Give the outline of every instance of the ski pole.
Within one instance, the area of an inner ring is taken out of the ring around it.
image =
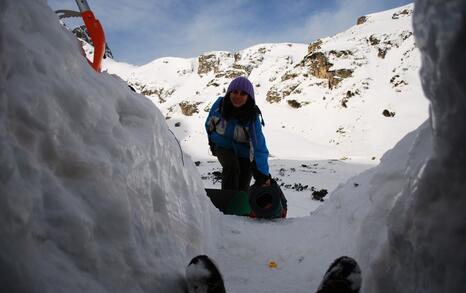
[[[77,5],[80,11],[81,15],[94,46],[94,50],[93,63],[88,60],[90,64],[97,72],[101,72],[101,67],[103,58],[105,51],[105,36],[104,31],[99,21],[95,17],[88,4],[86,0],[76,0]]]

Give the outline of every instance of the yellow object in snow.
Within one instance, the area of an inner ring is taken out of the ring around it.
[[[268,266],[270,267],[268,268],[274,269],[278,268],[278,264],[274,261],[269,261]]]

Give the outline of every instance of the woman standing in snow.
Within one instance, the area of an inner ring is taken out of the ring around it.
[[[271,177],[269,173],[268,158],[268,151],[262,130],[263,120],[262,125],[259,117],[260,111],[255,103],[254,88],[250,81],[244,77],[237,77],[230,84],[224,97],[219,97],[212,106],[206,121],[205,125],[208,136],[210,148],[213,155],[217,157],[222,167],[222,189],[248,191],[252,176],[254,176],[255,184],[260,185],[271,185]]]

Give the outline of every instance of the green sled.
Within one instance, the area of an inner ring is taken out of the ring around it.
[[[206,189],[207,196],[210,198],[215,207],[217,207],[222,213],[230,215],[247,216],[251,215],[251,207],[249,203],[249,197],[247,193],[243,191],[231,190],[210,189]]]

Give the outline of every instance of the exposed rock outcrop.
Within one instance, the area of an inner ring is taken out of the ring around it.
[[[287,86],[282,90],[282,94],[283,98],[288,96],[290,95],[298,88],[299,84],[291,84]]]
[[[388,50],[387,48],[378,48],[378,57],[382,59],[384,59]]]
[[[199,75],[208,73],[212,71],[215,73],[218,71],[219,63],[220,65],[220,60],[217,56],[213,54],[208,54],[210,55],[200,55],[198,58],[199,65],[198,68],[198,73]]]
[[[369,43],[374,46],[379,44],[380,42],[380,40],[376,37],[373,35],[372,34],[369,38]]]
[[[138,90],[141,94],[146,96],[158,98],[160,104],[166,102],[169,97],[175,93],[175,89],[171,88],[172,89],[166,89],[162,87],[160,87],[156,88],[147,86],[143,84],[137,83],[132,84],[132,86]]]
[[[334,73],[334,75],[340,78],[345,79],[343,78],[348,78],[352,76],[353,70],[347,69],[337,69],[339,70],[331,71],[329,72]]]
[[[353,91],[355,92],[348,90],[345,95],[341,101],[341,105],[343,108],[347,108],[348,106],[347,104],[349,100],[357,94],[359,94],[359,90]]]
[[[182,113],[186,116],[191,116],[196,113],[199,113],[198,106],[198,105],[202,103],[198,102],[192,103],[187,101],[183,101],[178,104],[180,106]]]
[[[216,79],[212,79],[206,86],[208,87],[213,86],[213,87],[217,87],[221,85],[220,81],[221,83],[221,81]]]
[[[305,61],[309,68],[309,70],[310,74],[318,78],[325,79],[329,78],[329,70],[333,65],[334,64],[330,63],[324,53],[320,52],[316,52],[312,54],[305,57]]]
[[[404,9],[400,11],[395,13],[392,15],[392,19],[399,19],[401,17],[411,16],[411,15],[413,11],[414,10],[408,9]]]
[[[296,108],[301,108],[302,106],[302,104],[296,100],[292,99],[293,100],[288,100],[287,102],[290,107],[294,108],[298,109]]]
[[[329,70],[334,65],[329,62],[325,54],[321,52],[316,52],[312,54],[307,56],[306,55],[304,62],[309,68],[309,73],[315,77],[328,80],[328,85],[330,89],[335,88],[344,78],[352,77],[353,70],[347,69]]]
[[[408,84],[405,80],[401,79],[400,75],[396,74],[398,75],[393,76],[390,80],[390,82],[393,86],[395,88],[403,85],[407,85]]]
[[[384,109],[382,113],[384,115],[382,116],[389,117],[393,117],[395,116],[395,112],[390,111],[386,109]]]
[[[330,50],[332,51],[329,51],[329,55],[332,55],[338,58],[345,57],[352,55],[353,55],[352,51],[350,50],[342,50],[338,51],[334,50]]]
[[[276,86],[272,87],[267,93],[266,97],[266,101],[270,103],[277,103],[281,101],[284,98],[291,95],[292,94],[296,94],[301,93],[301,90],[297,87],[299,87],[300,83],[291,83],[293,84],[289,84],[279,91],[276,87]]]
[[[222,77],[231,78],[235,78],[239,76],[248,76],[252,70],[254,68],[252,68],[248,66],[243,66],[236,64],[234,64],[232,69],[229,69],[225,71],[222,71],[217,74],[216,73],[216,78]]]
[[[322,41],[323,40],[319,39],[318,40],[314,42],[309,44],[308,49],[308,54],[312,54],[316,51],[320,49],[321,49]]]
[[[366,16],[362,16],[358,18],[357,21],[357,25],[360,25],[366,22],[367,21],[367,17]]]
[[[297,77],[298,75],[297,73],[291,72],[290,71],[286,72],[281,78],[281,81],[284,81],[292,79]]]
[[[266,97],[266,101],[270,103],[276,103],[280,102],[282,98],[280,94],[276,89],[272,88],[267,93]]]

